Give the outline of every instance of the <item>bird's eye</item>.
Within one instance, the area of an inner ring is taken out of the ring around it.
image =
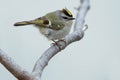
[[[68,19],[68,17],[61,17],[64,19]]]

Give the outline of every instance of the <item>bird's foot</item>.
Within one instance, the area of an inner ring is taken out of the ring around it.
[[[66,39],[61,39],[56,41],[54,40],[51,41],[55,42],[51,44],[56,45],[57,45],[60,51],[65,48],[65,47],[67,44],[65,40]],[[64,45],[64,46],[63,47],[63,45]]]

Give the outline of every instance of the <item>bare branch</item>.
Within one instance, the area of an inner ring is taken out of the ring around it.
[[[89,0],[80,0],[81,4],[81,6],[79,6],[77,10],[78,10],[78,13],[76,18],[76,22],[74,26],[74,31],[76,31],[81,30],[79,32],[83,29],[83,25],[85,21],[86,20],[84,20],[87,12],[90,8]]]
[[[52,46],[43,53],[43,55],[39,58],[34,67],[33,71],[33,75],[35,75],[35,76],[40,78],[43,70],[48,63],[51,58],[58,52],[59,52],[59,48],[55,45]]]
[[[71,43],[75,41],[81,40],[83,38],[84,32],[88,27],[89,26],[83,26],[85,17],[86,14],[89,9],[90,5],[89,7],[89,0],[81,0],[82,4],[81,2],[81,6],[78,10],[78,13],[76,17],[76,22],[74,26],[74,32],[70,34],[65,37],[66,45],[63,41],[59,41],[58,43],[60,46],[62,50]],[[57,45],[53,45],[48,49],[43,53],[43,54],[38,60],[35,65],[33,71],[33,75],[34,75],[39,78],[40,78],[43,70],[47,65],[51,58],[59,52],[61,51],[58,47]]]
[[[8,71],[12,73],[17,79],[22,80],[33,80],[33,76],[26,71],[17,64],[15,62],[12,58],[8,57],[7,54],[0,49],[0,62],[3,66],[4,65],[5,68],[9,70]]]

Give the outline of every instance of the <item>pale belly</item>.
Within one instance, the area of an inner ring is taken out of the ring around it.
[[[50,40],[58,40],[65,37],[68,33],[69,34],[71,27],[72,26],[68,26],[66,27],[62,28],[64,29],[58,30],[53,30],[48,28],[44,28],[40,27],[40,32],[46,37]]]

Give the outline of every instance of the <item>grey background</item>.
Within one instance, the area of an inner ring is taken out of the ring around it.
[[[120,9],[119,0],[90,0],[91,6],[91,8],[86,17],[86,19],[85,23],[87,23],[89,27],[89,28],[85,33],[85,35],[83,39],[70,45],[63,51],[62,51],[53,58],[45,69],[42,76],[42,80],[120,80],[120,42],[119,44],[120,38]],[[79,0],[26,0],[0,0],[0,48],[7,52],[9,56],[13,58],[16,62],[30,72],[31,72],[34,65],[36,61],[45,50],[50,46],[51,42],[52,41],[48,41],[45,37],[41,35],[37,29],[32,26],[28,26],[20,27],[17,28],[13,26],[14,23],[19,21],[30,20],[44,15],[45,13],[66,7],[73,13],[75,18],[77,11],[73,8],[78,6],[79,4]],[[0,63],[0,79],[5,80],[16,80]]]

